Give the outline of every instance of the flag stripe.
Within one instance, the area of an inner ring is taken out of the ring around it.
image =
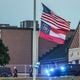
[[[46,40],[52,41],[57,43],[60,44],[64,44],[64,39],[59,38],[52,36],[46,34],[42,32],[40,32],[40,37]]]
[[[50,36],[51,36],[63,39],[65,40],[65,35],[61,33],[56,33],[51,30],[50,31]]]
[[[51,13],[54,15],[51,15],[57,19],[59,19],[59,21],[64,23],[68,25],[69,27],[70,23],[71,22],[67,21],[54,13],[54,12]]]
[[[52,28],[58,29],[62,29],[50,23],[45,21],[46,20],[41,19],[42,22],[43,20],[43,22],[48,24],[48,25],[52,26]]]
[[[62,28],[69,31],[70,29],[67,28],[57,24],[50,20],[45,18],[41,18],[41,19],[54,25],[60,28]]]
[[[42,19],[44,19],[49,20],[53,22],[52,24],[55,24],[63,27],[60,28],[69,28],[67,26],[56,21],[49,17],[42,15]]]
[[[69,27],[69,22],[66,21],[66,22],[60,19],[53,15],[48,14],[44,12],[42,13],[45,17],[46,16],[52,19],[53,20],[54,20],[59,23],[62,24],[67,25],[65,26]]]
[[[51,30],[56,33],[61,33],[66,35],[67,33],[68,32],[61,29],[56,29],[51,27]]]
[[[68,28],[64,25],[60,24],[54,20],[51,20],[50,18],[43,16],[42,15],[42,19],[47,21],[48,22],[49,22],[54,25],[60,27],[58,28],[62,28],[68,30]]]
[[[56,19],[52,17],[44,14],[43,13],[41,18],[43,18],[48,19],[61,26],[64,28],[64,27],[69,28],[69,25],[66,25],[60,22],[55,20]]]

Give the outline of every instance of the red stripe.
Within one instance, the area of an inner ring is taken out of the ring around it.
[[[70,25],[68,21],[65,21],[59,18],[54,15],[50,14],[52,15],[45,13],[43,13],[43,14],[52,18],[59,22],[63,22],[61,23],[69,26]]]
[[[45,13],[41,13],[44,15],[49,17],[62,24],[64,24],[68,26],[70,25],[69,22],[57,17],[53,14],[54,15],[50,14],[52,15]]]
[[[63,34],[65,35],[69,32],[61,29],[56,29],[51,27],[51,30],[56,33],[59,34]]]
[[[59,28],[61,28],[67,30],[69,29],[65,27],[63,27],[61,26],[48,19],[44,18],[41,19],[52,24],[53,25],[54,25]]]
[[[52,18],[48,17],[49,16],[42,15],[42,19],[43,18],[47,19],[53,22],[58,25],[59,25],[63,27],[69,28],[70,27],[57,21]]]
[[[61,17],[57,15],[53,12],[52,11],[52,16],[54,16],[64,22],[68,24],[71,24],[69,23],[71,22],[67,21]]]
[[[64,40],[63,39],[51,36],[42,32],[40,32],[40,37],[46,40],[47,40],[58,43],[59,44],[64,44]]]
[[[42,18],[41,19],[52,24],[53,25],[55,25],[57,27],[70,31],[71,30],[65,27],[63,27],[54,23],[55,22],[48,20],[50,19]]]

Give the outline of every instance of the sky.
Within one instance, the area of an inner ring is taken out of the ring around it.
[[[24,20],[33,20],[33,0],[0,0],[0,24],[8,24],[16,26],[20,26],[20,22]],[[42,4],[40,3],[43,3],[49,8],[53,11],[59,16],[71,22],[70,27],[71,25],[71,29],[76,29],[80,19],[80,0],[36,0],[36,18],[39,22],[40,25],[40,19],[42,11]]]

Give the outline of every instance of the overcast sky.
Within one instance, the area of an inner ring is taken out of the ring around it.
[[[20,21],[27,20],[32,20],[33,18],[33,0],[0,0],[0,22],[1,24],[4,23],[2,24],[6,23],[11,25],[18,26],[20,25]],[[71,28],[74,28],[74,30],[77,26],[80,19],[80,0],[36,0],[37,4],[37,8],[36,6],[37,9],[36,14],[37,12],[36,18],[37,16],[37,21],[38,19],[40,23],[41,11],[42,13],[42,7],[41,3],[45,3],[44,4],[58,15],[63,18],[71,22]]]

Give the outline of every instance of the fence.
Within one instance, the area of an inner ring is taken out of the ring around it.
[[[42,64],[44,65],[40,65],[39,69],[38,67],[38,72],[37,77],[42,77],[51,75],[49,76],[64,76],[62,75],[67,76],[65,75],[72,76],[80,76],[80,64],[75,64],[77,65],[71,64],[63,64],[65,65],[61,64],[56,64],[58,65],[54,64]],[[18,76],[21,77],[26,77],[24,78],[29,77],[29,74],[31,66],[30,65],[7,65],[7,67],[10,67],[13,73],[14,66],[16,66],[16,67],[18,71]],[[52,70],[53,68],[53,72]],[[54,71],[55,71],[55,72],[54,73]]]
[[[15,66],[16,67],[18,71],[18,76],[21,77],[25,77],[29,76],[29,73],[30,65],[6,65],[6,67],[10,67],[13,74],[13,70]]]

